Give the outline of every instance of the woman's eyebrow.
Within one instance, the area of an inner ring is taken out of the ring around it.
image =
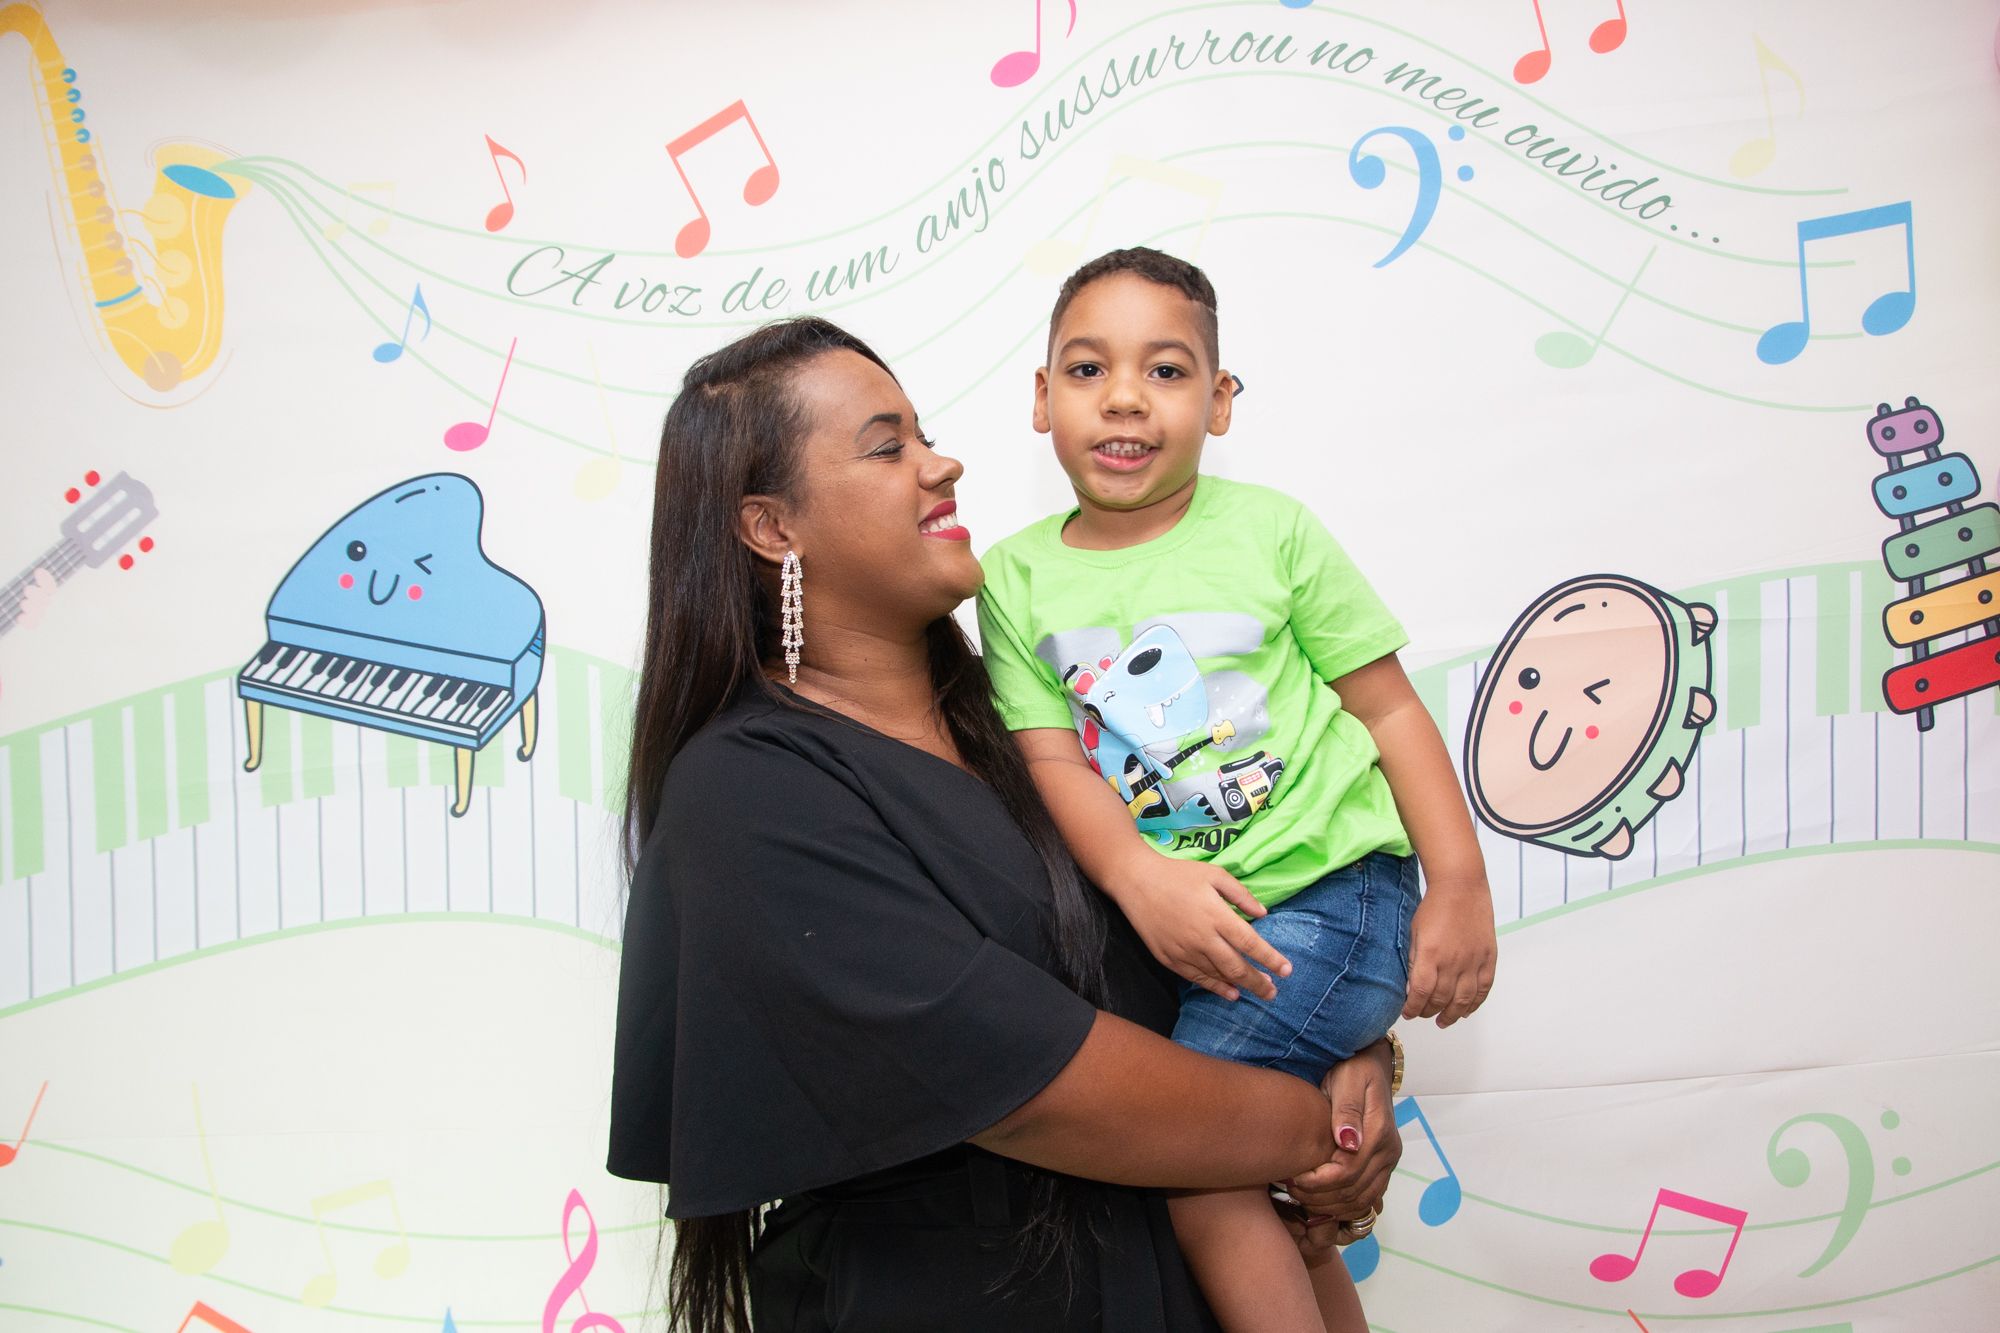
[[[855,438],[855,443],[859,444],[863,436],[876,424],[885,423],[900,428],[903,421],[902,414],[895,412],[884,412],[876,414],[867,420],[857,432]]]

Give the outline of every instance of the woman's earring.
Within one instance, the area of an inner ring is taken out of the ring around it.
[[[802,571],[801,564],[795,553],[788,551],[782,566],[781,577],[782,645],[791,683],[795,685],[803,641]]]

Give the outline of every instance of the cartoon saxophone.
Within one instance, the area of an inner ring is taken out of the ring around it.
[[[220,350],[223,309],[221,245],[227,214],[250,188],[247,180],[213,170],[228,155],[193,144],[166,144],[154,150],[155,188],[141,215],[152,242],[148,246],[120,231],[118,210],[102,172],[99,148],[88,125],[75,70],[67,65],[38,7],[27,3],[0,3],[0,36],[17,32],[29,42],[34,63],[36,91],[68,233],[80,253],[80,278],[100,336],[111,353],[155,392],[166,393],[210,368]],[[150,273],[141,272],[134,249],[150,255]]]

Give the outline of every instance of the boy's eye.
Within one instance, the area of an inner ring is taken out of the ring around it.
[[[1101,367],[1094,363],[1079,363],[1071,368],[1071,374],[1084,378],[1090,378],[1101,377],[1104,373]]]
[[[1156,367],[1154,373],[1159,376],[1170,380],[1185,377],[1186,372],[1177,366],[1167,364]]]

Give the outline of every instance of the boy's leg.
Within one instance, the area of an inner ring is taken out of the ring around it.
[[[1272,1207],[1265,1188],[1190,1192],[1170,1196],[1169,1209],[1182,1254],[1225,1333],[1326,1333],[1315,1285],[1295,1244]],[[1357,1317],[1361,1311],[1350,1280],[1346,1295]]]
[[[1354,1281],[1337,1249],[1329,1249],[1306,1264],[1318,1309],[1327,1333],[1367,1333],[1367,1323]]]

